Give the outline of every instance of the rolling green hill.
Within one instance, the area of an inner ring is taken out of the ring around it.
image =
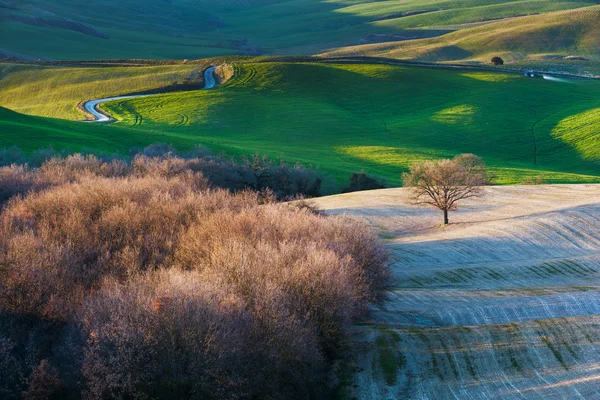
[[[63,149],[74,152],[88,152],[127,155],[130,149],[137,147],[143,147],[151,143],[162,142],[166,141],[165,136],[157,132],[142,132],[123,126],[112,126],[25,115],[0,107],[0,147],[7,147],[16,146],[27,152],[31,152],[43,148],[51,147],[57,150]],[[180,148],[191,148],[197,141],[193,138],[180,138],[175,141]]]
[[[155,58],[190,59],[231,54],[314,54],[324,49],[342,46],[432,37],[491,20],[586,7],[596,3],[589,0],[558,1],[554,0],[399,0],[374,1],[370,0],[250,0],[243,1],[173,0],[108,0],[82,3],[78,0],[0,0],[0,54],[22,58],[65,59]]]
[[[505,61],[534,60],[546,60],[573,55],[580,56],[596,60],[600,60],[600,5],[581,9],[517,18],[471,27],[438,37],[429,39],[401,41],[391,43],[371,44],[342,48],[326,52],[325,56],[374,56],[427,61],[471,61],[488,62],[495,55],[501,56]]]
[[[204,80],[201,71],[212,63],[221,63],[221,60],[204,60],[192,63],[178,63],[167,65],[129,66],[78,66],[44,66],[33,64],[26,65],[9,63],[0,64],[0,104],[15,111],[32,115],[71,119],[84,119],[85,115],[77,108],[79,102],[111,96],[133,93],[170,85],[174,82],[182,83],[185,79],[192,81]]]
[[[236,156],[255,152],[315,166],[334,177],[341,184],[347,180],[350,172],[364,169],[369,173],[386,179],[389,184],[398,185],[400,172],[417,159],[453,156],[458,153],[471,152],[482,156],[498,176],[498,183],[518,183],[537,175],[549,182],[600,182],[600,152],[597,145],[597,134],[588,124],[600,118],[600,82],[593,80],[576,80],[561,82],[526,78],[515,74],[360,64],[294,63],[238,63],[233,80],[215,90],[172,93],[126,101],[118,101],[102,105],[119,121],[106,127],[87,123],[42,119],[9,113],[2,116],[3,132],[1,146],[18,145],[30,149],[47,146],[85,146],[90,150],[121,151],[128,147],[162,141],[183,149],[198,144]],[[16,115],[27,119],[29,125],[40,125],[69,131],[57,142],[55,135],[13,123]],[[17,105],[21,109],[33,109],[40,101],[34,97],[23,96]],[[38,132],[25,140],[20,132],[27,132]]]

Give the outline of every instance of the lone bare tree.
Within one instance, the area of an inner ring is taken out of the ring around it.
[[[444,225],[448,225],[448,211],[456,210],[458,201],[468,198],[481,196],[483,192],[481,186],[489,183],[488,173],[485,165],[481,158],[471,154],[463,154],[451,159],[444,159],[436,161],[426,161],[414,164],[410,167],[410,171],[402,175],[404,185],[412,188],[411,203],[430,205],[443,211],[444,217]]]

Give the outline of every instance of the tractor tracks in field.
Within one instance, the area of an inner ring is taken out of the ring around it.
[[[184,126],[189,124],[189,117],[185,114],[181,114],[181,119],[177,126]]]
[[[154,94],[146,94],[136,95],[118,96],[100,99],[86,101],[83,106],[86,112],[92,115],[95,119],[88,122],[110,122],[111,118],[108,114],[100,110],[99,106],[104,103],[111,101],[124,100],[129,100],[139,98],[159,95],[165,93],[158,93]],[[205,85],[202,90],[212,89],[217,86],[217,81],[215,77],[215,71],[218,66],[213,66],[208,68],[204,71]],[[143,116],[132,110],[128,110],[135,116],[135,121],[133,125],[141,125],[143,122]],[[189,120],[188,116],[182,115],[182,121],[181,125],[187,124]],[[126,109],[125,102],[121,102],[120,106]]]
[[[172,125],[169,129],[170,132],[173,132],[179,129],[188,125],[189,125],[189,116],[186,114],[178,114],[179,120]]]
[[[355,372],[348,385],[349,396],[366,399],[427,398],[433,399],[548,398],[598,398],[597,377],[588,381],[589,374],[595,374],[598,363],[598,305],[596,293],[600,277],[598,247],[598,185],[486,187],[486,201],[476,200],[455,214],[456,221],[444,229],[434,228],[439,215],[433,210],[418,210],[409,205],[410,193],[404,188],[318,198],[315,203],[328,215],[344,215],[364,221],[387,235],[395,286],[390,287],[385,302],[372,308],[366,318],[352,328],[352,347],[355,351]]]

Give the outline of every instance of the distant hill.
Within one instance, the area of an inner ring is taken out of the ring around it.
[[[446,34],[457,31],[469,30],[472,26],[494,20],[513,18],[527,22],[526,16],[586,7],[596,3],[588,0],[572,1],[540,0],[392,0],[384,1],[362,0],[246,0],[242,1],[224,0],[105,0],[85,3],[78,0],[0,0],[0,56],[30,59],[102,59],[129,58],[190,59],[233,54],[314,54],[327,49],[346,46],[367,45],[366,51],[381,51],[381,42],[390,43],[396,51],[400,40],[439,37],[428,43],[434,48],[438,39],[437,49],[414,49],[412,56],[436,60],[472,58],[481,52],[468,47],[462,52],[452,47],[445,50]],[[493,51],[510,52],[510,44],[497,41]],[[536,52],[547,53],[542,42]],[[461,35],[447,39],[460,40]],[[554,21],[539,19],[550,24]]]
[[[600,5],[581,9],[510,19],[472,27],[434,38],[420,40],[398,41],[392,43],[370,44],[337,49],[324,53],[330,56],[346,56],[350,55],[375,56],[427,61],[475,61],[488,62],[494,56],[500,56],[506,61],[562,59],[571,56],[596,60],[600,59]]]

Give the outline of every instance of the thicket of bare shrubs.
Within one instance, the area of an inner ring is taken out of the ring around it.
[[[51,149],[45,149],[35,152],[28,157],[15,147],[0,150],[0,203],[15,195],[44,189],[61,184],[78,180],[85,176],[115,177],[132,175],[137,177],[153,174],[169,177],[183,173],[193,174],[199,172],[207,179],[211,187],[238,191],[246,189],[271,192],[278,200],[289,199],[299,196],[314,197],[320,195],[322,177],[315,171],[298,164],[290,165],[283,162],[275,163],[266,157],[257,155],[245,158],[238,162],[220,157],[212,156],[207,149],[199,147],[180,155],[171,146],[164,144],[153,144],[141,150],[132,150],[132,156],[128,161],[120,157],[75,154],[69,155],[56,153]]]
[[[296,398],[321,397],[326,389],[328,366],[341,355],[348,324],[363,312],[369,301],[377,300],[387,279],[387,255],[375,236],[366,227],[343,219],[319,215],[306,207],[274,202],[274,197],[246,189],[235,193],[215,187],[197,165],[210,160],[139,156],[130,163],[117,160],[103,162],[93,157],[76,156],[51,160],[38,169],[15,166],[3,169],[2,182],[14,185],[0,219],[0,398],[50,398],[54,396],[77,398]]]

